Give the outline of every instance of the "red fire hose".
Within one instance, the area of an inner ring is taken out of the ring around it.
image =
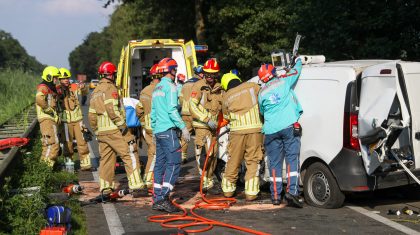
[[[193,210],[197,209],[201,209],[218,210],[228,209],[232,205],[237,202],[235,198],[223,198],[225,197],[211,199],[207,199],[202,187],[207,165],[208,159],[216,143],[217,139],[216,137],[212,142],[210,147],[207,153],[201,177],[200,178],[200,193],[202,200],[196,203],[192,209],[189,210],[192,216],[188,215],[187,210],[180,205],[176,203],[176,200],[172,200],[174,204],[184,212],[181,214],[174,214],[156,215],[148,217],[148,221],[153,222],[160,223],[162,227],[171,228],[175,228],[183,230],[188,233],[197,233],[204,232],[210,230],[215,226],[219,226],[233,229],[245,232],[252,234],[261,235],[267,235],[268,233],[258,231],[243,227],[221,222],[216,220],[209,219],[199,215]],[[219,126],[216,133],[219,133],[221,125],[220,117],[219,120]],[[191,227],[202,227],[205,226],[204,228],[192,229],[184,229]],[[181,221],[187,222],[182,224],[178,223],[173,223]]]

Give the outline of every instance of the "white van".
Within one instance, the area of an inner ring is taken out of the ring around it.
[[[337,208],[343,204],[346,192],[361,192],[412,184],[416,182],[398,162],[397,158],[416,176],[420,176],[420,105],[415,101],[420,101],[420,94],[417,90],[420,86],[420,63],[385,60],[363,60],[343,61],[324,63],[325,56],[300,56],[304,62],[302,73],[294,89],[303,108],[304,112],[299,121],[303,128],[300,159],[301,165],[301,182],[303,186],[306,202],[311,205],[324,208]],[[269,180],[268,166],[266,157],[260,168],[260,182],[265,185]],[[220,137],[219,155],[227,162],[226,150],[227,135]],[[247,81],[262,85],[257,76]],[[286,184],[285,169],[282,176]],[[310,60],[319,62],[310,64]]]
[[[304,112],[300,119],[303,130],[301,142],[301,175],[306,203],[311,205],[326,208],[337,208],[343,204],[345,197],[345,192],[360,192],[411,184],[415,182],[398,163],[391,151],[392,150],[416,176],[420,176],[420,63],[416,62],[377,60],[354,60],[304,65],[301,75],[296,85],[295,90]]]

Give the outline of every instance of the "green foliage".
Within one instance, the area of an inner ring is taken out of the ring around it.
[[[39,133],[37,138],[31,142],[28,148],[22,150],[16,157],[14,164],[14,169],[5,179],[5,181],[0,191],[0,234],[38,234],[41,229],[47,224],[43,214],[45,207],[49,204],[53,204],[60,203],[48,198],[48,194],[60,191],[63,184],[76,181],[78,180],[76,175],[65,172],[53,170],[44,163],[40,161],[40,156],[42,150]],[[75,234],[86,234],[86,228],[85,217],[77,199],[73,198],[63,204],[72,209],[72,227]],[[26,195],[23,193],[16,193],[11,189],[16,189],[20,190],[28,187],[40,187],[40,191],[30,195]]]
[[[15,39],[8,33],[0,29],[0,69],[10,68],[15,69],[21,69],[25,71],[33,73],[37,73],[41,72],[44,66],[36,60],[36,58],[27,54],[26,50],[21,46],[19,42]]]
[[[39,76],[39,78],[27,72],[23,72],[22,70],[16,70],[7,69],[3,70],[0,70],[0,124],[5,122],[6,120],[19,113],[25,108],[35,101],[36,86],[41,80]]]
[[[110,24],[100,35],[110,41],[106,49],[100,49],[112,52],[105,57],[98,56],[97,61],[111,59],[114,64],[118,62],[121,49],[130,39],[145,38],[180,38],[197,40],[196,35],[195,9],[200,5],[200,10],[205,19],[205,38],[210,50],[208,56],[218,58],[224,71],[237,67],[246,80],[251,74],[251,70],[264,62],[270,62],[270,53],[277,49],[291,49],[297,31],[305,37],[301,43],[301,53],[324,54],[328,60],[355,59],[370,59],[374,58],[416,60],[420,60],[420,24],[417,23],[420,10],[420,1],[412,0],[392,0],[376,1],[354,0],[335,1],[331,0],[282,0],[233,0],[229,1],[217,0],[176,0],[172,1],[120,0],[121,3],[111,17]],[[108,6],[117,0],[104,0],[104,5]],[[72,60],[84,60],[82,56]],[[98,62],[85,65],[96,66]]]

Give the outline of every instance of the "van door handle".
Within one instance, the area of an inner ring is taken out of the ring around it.
[[[420,140],[420,132],[416,132],[415,135],[415,139]]]

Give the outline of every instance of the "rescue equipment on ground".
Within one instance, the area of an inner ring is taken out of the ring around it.
[[[74,163],[70,158],[66,158],[66,161],[64,165],[65,167],[64,166],[65,171],[70,173],[74,173]]]
[[[30,138],[19,138],[15,137],[17,138],[9,138],[0,140],[0,150],[3,150],[14,147],[19,147],[24,146],[29,143]]]
[[[83,187],[77,184],[70,184],[62,188],[62,190],[63,192],[68,194],[69,195],[74,194],[78,194],[82,193],[83,189]]]
[[[71,228],[71,209],[62,205],[49,205],[45,210],[45,216],[48,222],[48,226],[49,228],[54,227],[64,227],[65,231],[69,231]]]
[[[123,189],[116,191],[110,188],[106,188],[102,190],[100,195],[94,198],[89,200],[89,203],[102,203],[114,201],[127,195],[130,194],[130,190],[128,189]],[[108,190],[112,191],[108,194],[103,192]]]

